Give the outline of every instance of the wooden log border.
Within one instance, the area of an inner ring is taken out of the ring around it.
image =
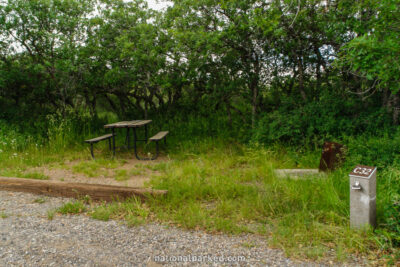
[[[0,190],[21,192],[25,192],[44,195],[57,197],[80,198],[88,196],[93,200],[109,201],[118,200],[123,200],[135,196],[145,201],[150,196],[163,196],[167,194],[167,190],[159,190],[140,188],[96,184],[74,183],[55,181],[41,180],[7,177],[0,177]]]

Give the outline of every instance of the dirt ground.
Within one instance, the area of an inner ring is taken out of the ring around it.
[[[101,166],[102,164],[92,160],[80,160],[68,162],[68,161],[61,164],[53,164],[46,166],[37,167],[30,170],[31,171],[41,173],[48,177],[51,180],[68,182],[96,184],[113,185],[132,187],[145,188],[151,187],[148,183],[152,176],[160,175],[160,171],[154,170],[154,166],[169,160],[166,158],[160,157],[156,160],[150,161],[140,161],[134,158],[129,158],[118,161],[117,166],[107,166],[107,164]],[[85,171],[85,169],[89,169],[89,171]]]

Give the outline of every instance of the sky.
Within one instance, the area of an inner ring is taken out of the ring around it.
[[[170,4],[171,6],[171,2],[167,2],[164,0],[147,0],[149,8],[151,8],[155,10],[161,10],[169,6]]]

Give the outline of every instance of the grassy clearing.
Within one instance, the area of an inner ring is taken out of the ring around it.
[[[20,169],[4,169],[0,171],[0,176],[11,177],[24,178],[42,180],[48,180],[49,178],[48,176],[40,172],[34,171],[26,171],[25,167]]]
[[[41,166],[50,164],[72,168],[63,162],[82,160],[72,167],[73,171],[94,177],[106,173],[118,180],[123,180],[136,175],[144,175],[149,171],[156,171],[157,175],[153,176],[150,185],[157,189],[166,189],[170,192],[165,198],[149,200],[145,204],[133,199],[120,203],[103,204],[88,208],[83,201],[67,203],[58,209],[49,211],[47,217],[52,220],[56,213],[67,214],[74,214],[87,211],[91,217],[102,220],[123,219],[130,225],[136,225],[155,220],[190,229],[203,229],[210,232],[239,233],[252,233],[264,236],[270,244],[285,251],[288,256],[318,260],[334,256],[337,261],[344,262],[352,255],[365,255],[371,259],[380,258],[380,263],[395,262],[400,255],[395,243],[394,229],[388,228],[384,219],[391,215],[395,222],[398,217],[385,208],[391,200],[391,190],[396,190],[396,184],[400,184],[400,173],[397,167],[390,167],[378,172],[378,200],[377,205],[379,226],[374,232],[369,229],[357,231],[349,228],[349,217],[348,166],[321,179],[296,179],[278,178],[273,171],[278,168],[317,168],[321,151],[291,150],[278,145],[268,148],[243,146],[232,141],[223,141],[215,139],[203,139],[193,142],[176,142],[169,146],[169,156],[171,160],[154,164],[137,164],[132,170],[113,170],[125,163],[129,154],[119,153],[117,159],[109,159],[108,155],[100,156],[94,161],[89,160],[90,154],[83,148],[79,146],[66,152],[53,153],[45,148],[28,150],[23,159],[0,153],[0,166],[3,172],[8,171],[23,174],[31,167]],[[394,222],[393,227],[399,225]]]
[[[115,180],[120,181],[125,181],[129,179],[133,176],[137,176],[144,175],[145,173],[144,167],[141,165],[136,164],[134,167],[134,168],[127,170],[129,169],[123,169],[115,170],[114,172],[114,176]]]
[[[133,169],[129,170],[129,175],[134,176],[144,175],[146,173],[145,168],[146,166],[150,166],[152,165],[147,165],[145,166],[140,164],[136,164]]]
[[[117,170],[114,172],[115,178],[115,180],[120,181],[125,181],[129,179],[128,171],[126,170]]]
[[[121,161],[113,159],[101,159],[100,157],[100,159],[84,161],[80,162],[72,167],[73,172],[78,173],[84,174],[88,177],[97,177],[103,175],[108,175],[108,169],[112,169],[120,166],[124,163]]]
[[[190,229],[203,229],[213,232],[237,233],[248,232],[263,235],[276,247],[283,249],[289,256],[319,260],[334,254],[337,261],[345,261],[353,254],[363,254],[373,258],[378,256],[382,258],[398,255],[398,250],[387,244],[382,235],[369,229],[356,231],[349,228],[349,213],[348,170],[344,169],[335,172],[322,179],[297,179],[277,178],[273,169],[298,167],[307,168],[316,168],[319,163],[319,152],[300,152],[293,158],[294,152],[277,149],[247,148],[240,145],[224,145],[220,142],[209,141],[195,145],[184,143],[179,151],[175,151],[174,160],[150,167],[161,172],[161,176],[152,178],[151,184],[155,188],[169,190],[168,196],[163,199],[155,199],[149,203],[150,210],[158,220],[164,221]],[[387,200],[383,198],[377,204],[379,211]],[[378,189],[378,194],[385,190],[381,185]]]
[[[16,177],[46,180],[50,178],[39,171],[32,171],[31,168],[46,166],[57,166],[64,167],[66,162],[82,159],[85,155],[81,147],[69,148],[55,152],[48,147],[37,147],[34,145],[30,145],[23,150],[23,152],[19,150],[9,150],[3,149],[0,153],[0,176]]]

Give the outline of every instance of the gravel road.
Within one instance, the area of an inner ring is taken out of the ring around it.
[[[260,237],[249,235],[236,236],[207,234],[201,231],[188,231],[156,224],[151,224],[130,228],[117,221],[111,221],[105,222],[92,219],[85,215],[69,216],[56,215],[52,221],[47,218],[47,212],[62,205],[69,199],[45,197],[46,201],[40,204],[35,202],[40,196],[24,193],[19,193],[0,191],[0,266],[195,266],[323,266],[309,263],[293,262],[285,257],[281,251],[268,248],[265,241]]]

